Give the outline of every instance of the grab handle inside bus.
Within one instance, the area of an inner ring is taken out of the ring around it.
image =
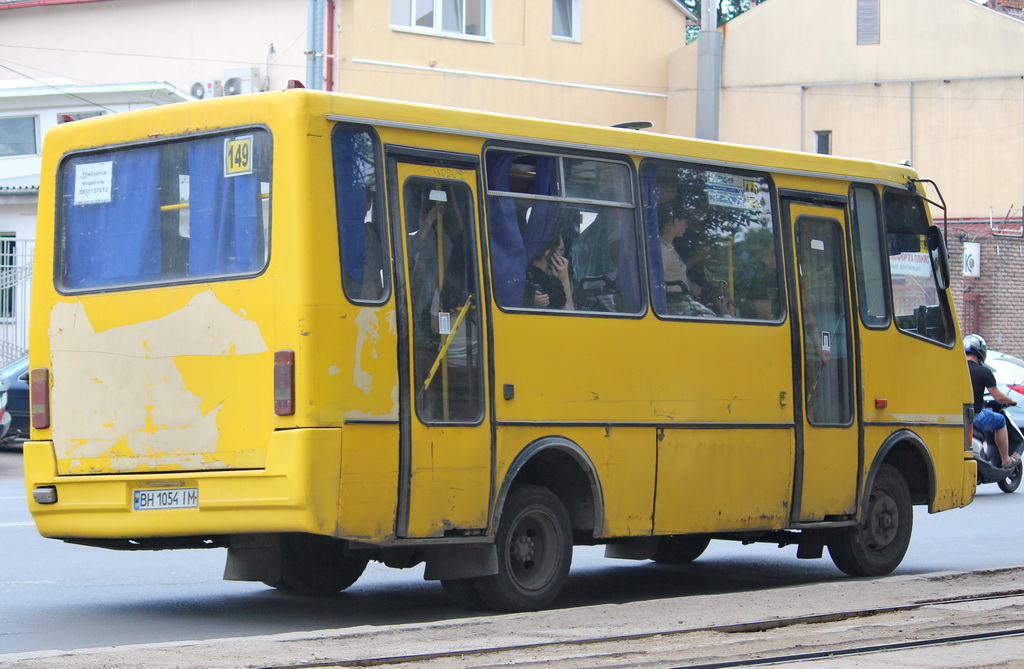
[[[469,295],[465,304],[461,309],[446,339],[440,348],[437,356],[424,382],[421,392],[427,390],[440,365],[441,361],[446,357],[447,352],[469,309],[473,300],[474,295]]]

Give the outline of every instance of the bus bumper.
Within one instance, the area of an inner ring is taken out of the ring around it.
[[[57,462],[52,441],[31,441],[24,444],[24,466],[28,504],[39,531],[45,537],[65,539],[142,539],[154,537],[204,537],[265,532],[308,532],[333,536],[337,531],[341,452],[341,430],[336,428],[279,430],[270,437],[265,469],[253,470],[234,470],[57,476]],[[167,502],[152,503],[154,493],[171,492],[159,498]],[[179,508],[163,508],[169,503],[177,503]]]
[[[975,496],[977,485],[977,462],[972,459],[967,459],[964,464],[962,492],[962,501],[961,506],[967,506],[972,502]]]

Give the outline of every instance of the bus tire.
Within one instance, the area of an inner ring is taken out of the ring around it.
[[[495,540],[498,559],[498,574],[473,579],[473,587],[484,608],[514,612],[539,610],[550,606],[560,593],[567,579],[572,557],[572,531],[568,515],[560,499],[547,488],[530,484],[512,486],[505,503]]]
[[[870,491],[863,522],[860,526],[848,529],[828,543],[829,553],[836,566],[849,576],[881,576],[892,572],[901,562],[909,545],[913,521],[911,498],[908,486],[902,474],[893,466],[883,463],[879,468]]]
[[[363,572],[368,562],[366,558],[355,557],[345,552],[343,543],[328,537],[310,534],[286,534],[281,537],[281,571],[277,581],[263,581],[268,585],[279,589],[319,595],[334,594],[346,589],[356,582]]]
[[[695,560],[703,554],[710,542],[710,537],[699,535],[682,535],[678,536],[666,536],[660,538],[652,561],[664,564],[686,564]]]

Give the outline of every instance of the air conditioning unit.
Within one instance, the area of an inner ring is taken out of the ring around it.
[[[207,99],[223,95],[221,81],[217,80],[198,80],[190,83],[189,91],[192,96],[197,99]]]
[[[260,73],[259,68],[233,68],[223,70],[223,93],[225,96],[245,94],[259,91],[260,87]]]

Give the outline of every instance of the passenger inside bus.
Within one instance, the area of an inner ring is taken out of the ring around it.
[[[666,291],[667,310],[669,314],[712,317],[716,315],[714,311],[700,302],[702,287],[689,279],[687,266],[673,242],[682,237],[691,223],[691,218],[683,213],[679,202],[670,202],[662,205],[659,214],[660,237],[663,273]]]
[[[527,270],[527,289],[526,304],[537,308],[574,310],[574,305],[570,278],[569,261],[565,255],[565,243],[560,233],[557,234],[533,255],[533,259]]]
[[[632,240],[634,223],[621,209],[608,206],[596,206],[595,210],[577,214],[574,229],[580,231],[571,249],[578,308],[585,311],[614,312],[629,311],[636,308],[639,297],[635,294],[631,300],[623,293],[623,288],[629,288],[634,271],[631,255],[636,255],[633,243],[623,244],[623,239]],[[612,193],[602,193],[601,198],[613,198]]]

